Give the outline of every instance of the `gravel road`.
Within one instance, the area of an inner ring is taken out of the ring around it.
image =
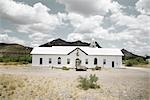
[[[47,78],[52,79],[53,82],[58,91],[57,90],[58,94],[61,94],[62,98],[64,99],[73,100],[69,97],[63,96],[68,94],[72,95],[76,95],[76,99],[81,100],[111,100],[150,100],[150,69],[142,68],[131,67],[127,67],[123,69],[103,69],[100,71],[94,71],[90,70],[86,71],[79,71],[71,70],[67,71],[59,69],[55,69],[36,67],[6,67],[0,66],[0,75],[5,74],[15,75],[20,76],[22,75],[32,79],[33,78],[38,76],[39,77],[46,77],[42,79],[44,80],[43,81]],[[85,91],[77,89],[74,89],[74,92],[72,88],[76,88],[78,75],[79,76],[88,76],[91,74],[95,74],[99,77],[98,84],[102,85],[101,86],[101,89],[93,90],[92,89]],[[67,85],[66,87],[66,84],[72,84],[71,86]],[[69,92],[71,89],[73,92]],[[40,82],[42,81],[41,79]]]

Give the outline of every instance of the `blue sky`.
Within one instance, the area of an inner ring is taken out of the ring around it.
[[[79,40],[89,42],[94,38],[102,47],[111,48],[124,48],[137,54],[143,55],[147,54],[150,55],[150,0],[0,0],[0,42],[11,43],[17,43],[33,47],[50,41],[57,38],[61,38],[68,41],[72,41]]]

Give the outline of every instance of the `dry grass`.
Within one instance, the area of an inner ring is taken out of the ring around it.
[[[69,83],[67,79],[63,79],[44,77],[34,76],[30,77],[23,75],[19,76],[15,75],[10,75],[2,74],[4,75],[0,75],[0,100],[2,99],[6,99],[12,100],[10,99],[27,100],[39,99],[46,100],[67,100],[65,99],[72,100],[80,100],[87,99],[87,98],[91,100],[91,99],[98,100],[101,98],[101,100],[104,100],[108,98],[108,97],[112,99],[111,100],[115,99],[115,98],[108,94],[107,91],[101,90],[103,89],[93,90],[86,90],[88,91],[80,90],[81,89],[77,88],[77,84],[78,84],[76,80],[70,80]],[[91,95],[92,94],[94,95]]]
[[[149,75],[149,71],[146,69],[115,69],[109,70],[111,69],[104,69],[100,71],[93,71],[89,70],[85,72],[77,72],[73,70],[66,71],[62,70],[54,69],[53,70],[46,68],[48,69],[38,68],[22,68],[24,67],[18,68],[7,68],[3,67],[5,68],[0,68],[0,100],[88,100],[141,100],[149,100],[149,81],[148,83]],[[96,83],[100,85],[100,89],[93,89],[83,90],[77,87],[79,83],[77,79],[79,75],[85,77],[83,76],[88,76],[91,74],[96,74],[96,75],[99,79]]]
[[[150,63],[148,64],[140,65],[134,66],[137,67],[146,68],[150,68]]]

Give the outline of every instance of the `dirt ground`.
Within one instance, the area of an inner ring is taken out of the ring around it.
[[[31,99],[36,100],[57,100],[55,99],[62,100],[150,100],[150,69],[146,68],[127,67],[122,69],[103,69],[100,71],[91,71],[93,70],[81,71],[69,70],[67,71],[59,69],[54,69],[38,67],[32,67],[28,66],[20,67],[12,67],[0,66],[0,76],[2,77],[5,75],[9,75],[8,77],[13,78],[11,79],[15,78],[15,80],[20,79],[19,77],[24,80],[25,85],[22,89],[18,87],[11,96],[10,99],[27,100]],[[101,88],[93,90],[93,89],[86,90],[82,90],[77,87],[78,83],[77,77],[82,76],[88,76],[91,74],[95,74],[99,77],[98,84],[99,84]],[[8,99],[8,97],[4,95],[4,89],[1,89],[0,94],[2,91],[3,95],[0,95],[0,100],[3,99]]]

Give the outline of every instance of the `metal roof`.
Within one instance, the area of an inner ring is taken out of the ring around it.
[[[86,54],[91,55],[118,55],[123,56],[123,54],[120,49],[112,48],[94,48],[90,47],[78,46],[53,46],[51,47],[37,47],[33,48],[32,52],[30,53],[33,54],[53,54],[62,55],[66,55],[73,51],[74,49],[78,48],[85,52]]]

